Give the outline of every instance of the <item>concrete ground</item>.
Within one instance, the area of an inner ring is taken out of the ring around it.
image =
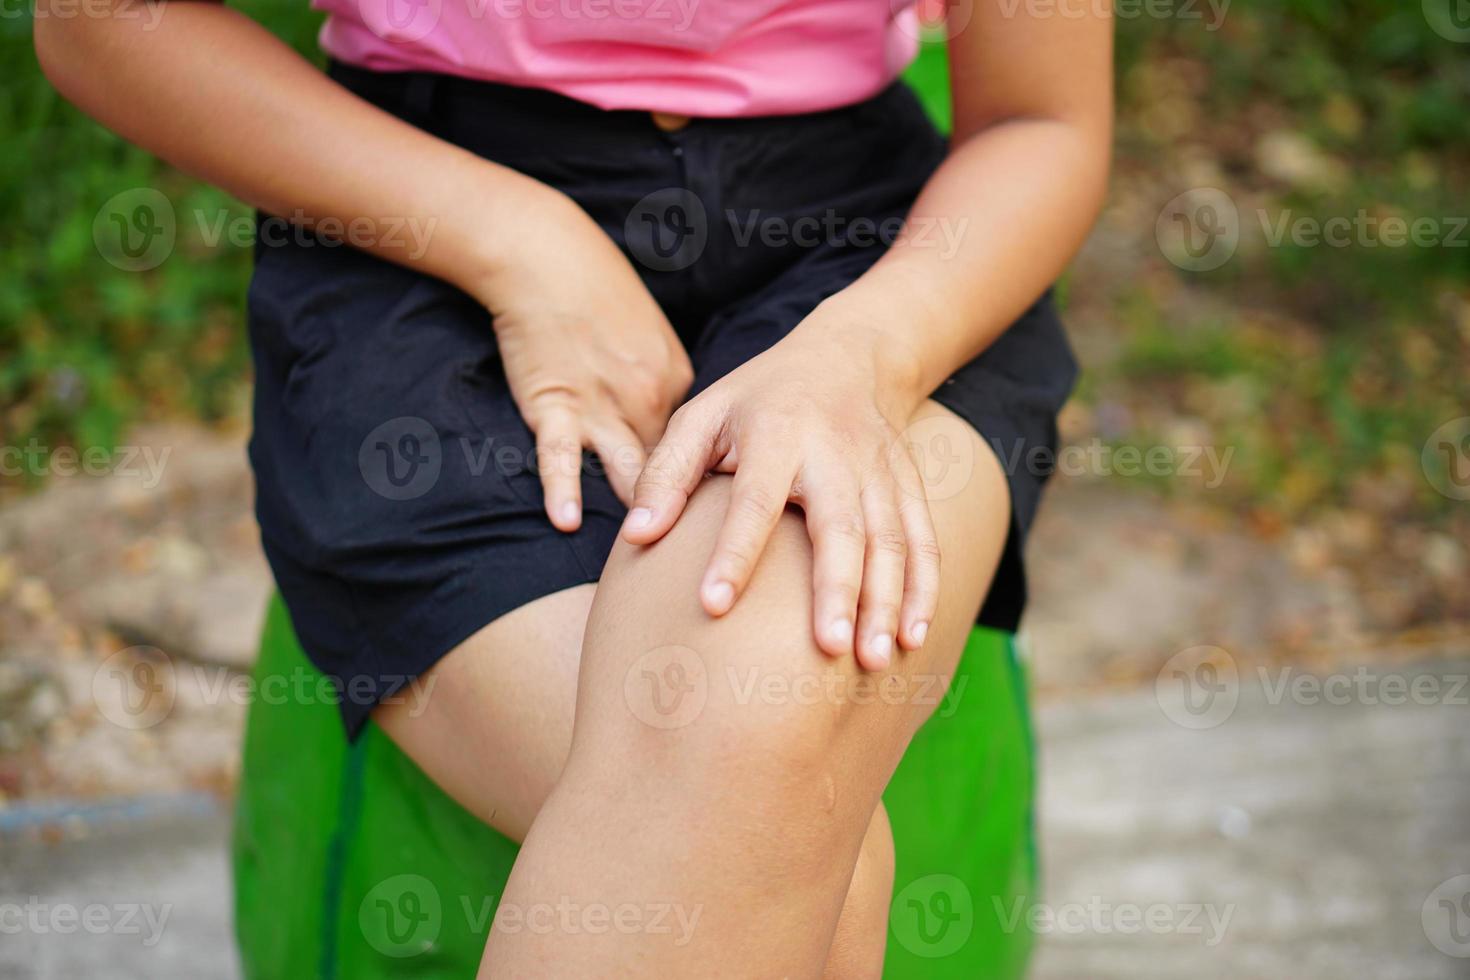
[[[1044,829],[1045,897],[1058,923],[1046,933],[1032,974],[1045,980],[1262,978],[1424,980],[1470,978],[1470,660],[1458,659],[1420,667],[1343,668],[1326,676],[1342,678],[1319,689],[1296,672],[1242,667],[1233,712],[1228,678],[1215,674],[1222,700],[1194,715],[1182,711],[1171,677],[1154,690],[1045,705],[1038,713],[1042,750],[1041,820]],[[1126,933],[1130,908],[1158,916],[1159,927]],[[1214,727],[1185,728],[1171,718]]]
[[[1033,974],[1038,980],[1224,978],[1435,980],[1470,977],[1470,688],[1470,658],[1455,657],[1425,666],[1337,670],[1338,681],[1319,689],[1281,672],[1227,664],[1225,671],[1184,664],[1192,701],[1168,671],[1154,687],[1043,704],[1037,712],[1043,756],[1042,809],[1046,890],[1036,908],[988,910],[1032,925],[1042,936]],[[229,939],[228,812],[186,798],[135,812],[96,811],[47,844],[15,818],[0,828],[0,978],[20,980],[91,978],[229,978],[239,975]]]
[[[0,833],[0,980],[226,980],[239,976],[230,923],[229,810],[201,805],[191,798],[170,798],[123,814],[92,810],[64,822],[64,842],[41,843],[23,827]]]

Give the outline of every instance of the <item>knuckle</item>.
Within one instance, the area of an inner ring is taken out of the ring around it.
[[[891,627],[898,620],[900,612],[900,604],[897,600],[883,596],[876,596],[869,599],[865,605],[868,615],[874,623],[886,627]]]
[[[634,410],[647,417],[661,417],[666,413],[669,403],[665,393],[657,385],[649,384],[634,388]]]
[[[697,428],[703,417],[703,408],[695,401],[689,401],[681,405],[671,413],[667,429],[671,433],[680,433]]]
[[[639,490],[661,491],[674,488],[678,483],[667,453],[656,452],[647,459],[638,475],[636,485]]]
[[[755,429],[775,441],[783,443],[794,441],[804,430],[802,417],[791,411],[783,408],[758,410]]]
[[[538,435],[538,444],[543,452],[558,455],[568,455],[574,452],[579,452],[581,447],[580,442],[568,433],[564,432],[548,435]]]
[[[678,482],[681,474],[694,468],[695,451],[674,437],[669,436],[650,454],[647,465],[649,469],[661,475],[662,478],[670,482]]]
[[[766,523],[785,503],[784,499],[778,500],[778,496],[769,486],[759,485],[752,485],[742,489],[735,503],[736,510],[742,518],[751,522]]]
[[[544,446],[538,455],[537,466],[544,483],[563,483],[573,479],[579,474],[581,465],[581,447],[573,442],[554,447]],[[576,445],[575,450],[569,447]]]
[[[823,536],[835,542],[861,545],[866,539],[866,532],[864,523],[860,515],[850,511],[835,514],[821,525]]]
[[[924,537],[911,545],[911,554],[914,560],[923,565],[938,569],[942,562],[942,549],[937,539],[930,537]]]
[[[740,582],[746,581],[753,568],[753,563],[744,547],[740,545],[735,545],[726,549],[718,561],[718,565],[727,575]]]
[[[884,554],[902,557],[906,556],[909,548],[907,537],[902,530],[896,527],[889,526],[880,528],[874,532],[870,540],[874,553]]]
[[[682,452],[676,448],[676,444],[667,437],[656,446],[649,455],[647,464],[649,471],[661,473],[671,471],[678,461]]]
[[[827,604],[839,608],[850,609],[857,606],[860,596],[860,585],[855,581],[844,579],[833,579],[822,582],[817,589],[818,593],[824,597]]]
[[[667,382],[667,390],[671,392],[673,397],[683,394],[690,386],[694,379],[694,373],[692,365],[687,358],[682,357],[677,359],[666,374]]]
[[[651,494],[661,496],[672,492],[676,486],[675,481],[671,479],[668,473],[651,463],[642,472],[635,483],[635,493],[640,499]]]

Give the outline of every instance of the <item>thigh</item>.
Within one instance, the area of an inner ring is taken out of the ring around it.
[[[426,697],[379,705],[373,715],[375,721],[438,785],[474,814],[513,840],[521,841],[564,766],[570,743],[583,632],[596,587],[589,584],[566,589],[527,603],[487,625],[440,660],[422,679]]]

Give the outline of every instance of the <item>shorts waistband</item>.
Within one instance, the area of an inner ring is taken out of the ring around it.
[[[869,99],[846,106],[801,115],[721,118],[695,117],[686,125],[672,130],[659,127],[651,112],[639,110],[606,110],[550,90],[430,72],[381,72],[333,60],[327,74],[356,94],[429,130],[435,121],[468,121],[514,127],[528,136],[548,137],[560,146],[583,144],[593,146],[637,140],[678,140],[711,133],[779,138],[788,135],[807,139],[830,126],[851,126],[894,102],[915,99],[904,83],[897,81]]]

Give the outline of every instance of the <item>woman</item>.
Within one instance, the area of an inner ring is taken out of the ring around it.
[[[879,976],[893,861],[880,794],[976,620],[1012,629],[1025,601],[1019,554],[1074,369],[1047,292],[1090,226],[1104,193],[1110,132],[1111,30],[1105,5],[961,4],[948,11],[955,134],[946,145],[895,77],[915,51],[913,11],[881,0],[487,3],[330,0],[322,40],[334,63],[328,78],[239,13],[213,3],[176,1],[144,18],[136,0],[112,0],[109,17],[36,18],[41,64],[62,93],[122,135],[318,236],[284,235],[263,219],[249,306],[258,385],[252,446],[264,545],[306,650],[338,684],[350,737],[371,717],[453,796],[522,846],[483,959],[483,976]],[[559,904],[588,910],[672,905],[690,929],[527,927],[513,912]]]

